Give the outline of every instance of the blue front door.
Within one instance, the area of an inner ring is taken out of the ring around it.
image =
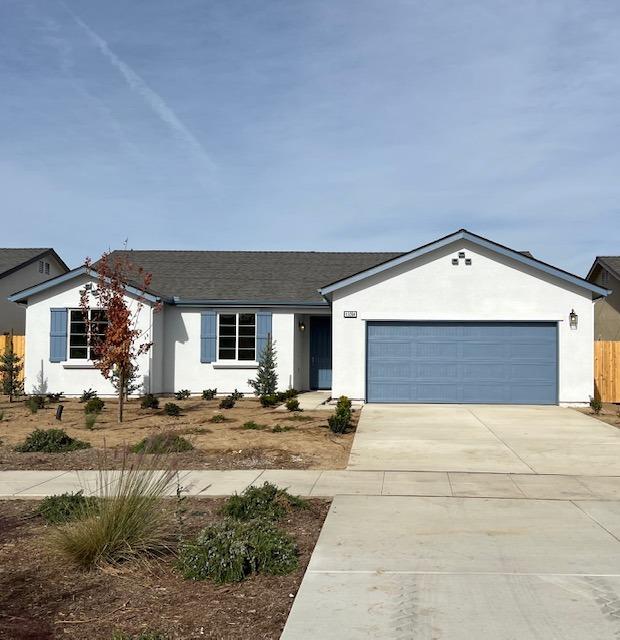
[[[320,316],[310,317],[310,385],[311,389],[331,389],[332,379],[331,317]]]

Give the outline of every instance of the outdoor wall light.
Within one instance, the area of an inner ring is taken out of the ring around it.
[[[569,323],[570,329],[576,330],[578,326],[578,316],[575,312],[573,308],[569,315]]]
[[[306,327],[305,324],[306,323],[302,320],[303,321],[299,321],[298,326],[300,332],[304,332]]]

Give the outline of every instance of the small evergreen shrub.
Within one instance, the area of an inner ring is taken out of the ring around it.
[[[46,396],[48,402],[51,403],[57,403],[61,401],[63,397],[64,393],[62,392],[58,392],[60,393],[47,393]]]
[[[37,413],[39,409],[44,409],[46,402],[46,397],[42,395],[31,395],[23,402],[26,406],[31,412],[33,414]]]
[[[288,411],[293,412],[301,411],[299,404],[299,401],[295,398],[291,398],[286,401],[286,407]]]
[[[140,398],[140,405],[142,409],[155,409],[159,408],[159,399],[154,394],[148,393]]]
[[[180,415],[180,408],[177,404],[173,403],[166,403],[164,406],[164,413],[168,416],[172,416],[176,417]]]
[[[64,430],[52,428],[47,430],[37,429],[30,433],[22,444],[17,446],[15,450],[19,452],[32,452],[55,453],[60,453],[90,448],[90,443],[81,441],[70,437]]]
[[[255,573],[282,575],[290,573],[298,567],[297,549],[293,538],[267,521],[257,520],[244,522],[232,519],[225,519],[224,521],[205,528],[193,542],[184,544],[180,547],[178,566],[185,579],[200,580],[211,579],[217,583],[238,582]]]
[[[172,432],[163,432],[147,436],[131,448],[132,452],[137,453],[160,454],[185,452],[194,449],[193,445],[187,440],[181,436]]]
[[[219,404],[219,408],[222,409],[232,409],[235,405],[236,402],[234,396],[230,395],[222,399]]]
[[[273,394],[269,395],[261,395],[259,398],[261,406],[266,408],[276,406],[279,402],[278,397]]]
[[[221,510],[222,515],[236,519],[246,521],[261,518],[269,520],[277,520],[283,517],[291,507],[298,508],[303,508],[307,507],[307,502],[301,498],[291,495],[285,489],[281,489],[269,482],[265,482],[262,486],[249,486],[240,494],[234,494],[228,498]]]
[[[282,426],[278,424],[274,426],[273,426],[271,430],[272,433],[276,433],[287,432],[295,429],[291,426]]]
[[[183,400],[189,398],[191,394],[190,390],[184,389],[181,390],[176,392],[174,397],[178,400]]]
[[[96,504],[97,499],[92,497],[85,497],[82,490],[72,493],[65,493],[58,495],[47,496],[42,501],[37,510],[37,511],[49,524],[59,524],[74,520],[84,516],[87,508]]]
[[[259,364],[256,374],[256,379],[247,381],[249,386],[253,389],[256,396],[268,395],[272,395],[276,393],[278,380],[277,369],[277,359],[275,347],[275,342],[269,337],[265,346],[259,356]]]
[[[98,415],[95,413],[88,413],[86,414],[85,415],[85,425],[86,429],[91,430],[93,430],[97,421]]]
[[[103,409],[105,405],[104,401],[98,397],[94,397],[85,402],[84,409],[85,413],[90,414],[99,414]]]
[[[219,413],[212,416],[209,421],[213,423],[220,423],[228,421],[228,420],[223,414]]]
[[[293,388],[289,388],[291,389],[287,389],[284,393],[286,398],[287,399],[293,398],[299,395],[299,391]]]
[[[239,391],[235,388],[231,395],[232,398],[236,401],[241,399],[244,397],[244,393]]]
[[[81,395],[79,401],[81,403],[85,403],[94,398],[97,397],[97,392],[91,388],[87,389],[89,390],[84,390]]]
[[[331,431],[337,434],[341,434],[345,432],[350,423],[352,414],[351,403],[350,399],[345,396],[341,396],[337,402],[336,409],[334,415],[328,418],[328,423]]]
[[[589,405],[595,415],[599,415],[601,411],[603,406],[601,400],[597,398],[591,396],[590,400]]]
[[[217,391],[216,387],[213,389],[206,389],[202,391],[202,398],[207,401],[212,400],[216,397]]]
[[[248,430],[261,430],[265,428],[265,425],[256,423],[255,421],[248,421],[241,425],[241,429]]]

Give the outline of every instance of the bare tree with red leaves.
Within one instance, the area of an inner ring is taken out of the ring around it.
[[[126,255],[116,256],[112,260],[109,253],[104,253],[100,260],[94,264],[87,258],[85,264],[91,274],[95,276],[96,288],[85,287],[80,293],[80,307],[87,326],[88,341],[93,362],[106,379],[117,378],[118,409],[118,422],[122,423],[127,381],[137,366],[136,362],[139,356],[148,352],[152,345],[147,332],[138,328],[138,320],[145,303],[144,295],[150,286],[152,275],[132,263]],[[139,292],[135,299],[128,299],[125,287],[129,282]],[[99,316],[94,316],[88,311],[94,308],[103,311],[105,316],[104,320]]]

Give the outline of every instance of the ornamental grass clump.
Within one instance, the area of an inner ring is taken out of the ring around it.
[[[200,580],[212,579],[216,583],[238,582],[255,573],[282,575],[290,573],[298,567],[297,549],[293,538],[268,521],[262,520],[241,521],[228,518],[223,521],[205,528],[195,540],[181,545],[179,552],[178,566],[185,579]]]
[[[52,547],[78,566],[88,569],[109,564],[116,564],[140,558],[162,555],[172,550],[175,539],[175,531],[169,516],[163,508],[163,498],[171,492],[177,475],[172,469],[161,471],[157,469],[162,466],[161,460],[153,461],[152,465],[147,465],[143,457],[130,464],[124,459],[120,472],[100,469],[97,484],[97,494],[99,498],[96,505],[89,505],[84,510],[84,515],[80,519],[54,529],[51,535]]]
[[[15,451],[22,452],[63,453],[91,447],[90,443],[78,440],[71,437],[62,429],[57,429],[53,428],[48,430],[37,429],[30,433],[22,444],[15,447]]]
[[[173,432],[163,432],[151,435],[144,438],[132,447],[132,452],[137,453],[157,454],[176,453],[193,450],[193,446],[188,440]]]
[[[285,489],[281,489],[269,482],[265,482],[261,487],[249,486],[240,494],[234,494],[228,498],[221,510],[221,514],[235,519],[246,521],[259,518],[273,521],[281,518],[292,508],[304,508],[308,505],[304,499],[291,495]]]

